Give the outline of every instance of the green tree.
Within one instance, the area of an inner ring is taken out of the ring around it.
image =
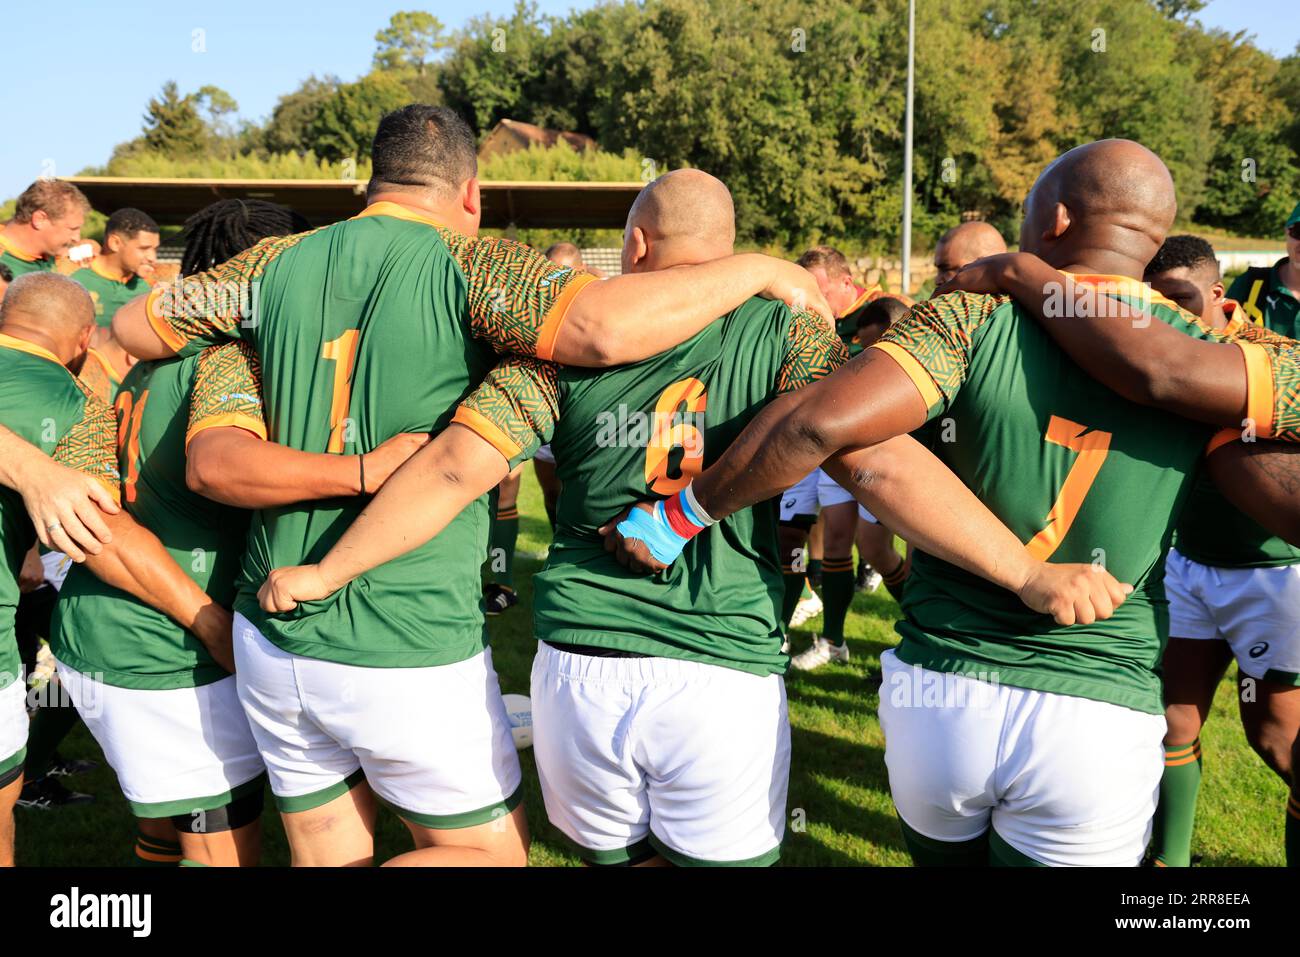
[[[418,75],[424,75],[427,58],[448,45],[448,41],[443,35],[444,26],[434,15],[421,11],[404,11],[393,14],[387,27],[377,32],[375,38],[377,48],[374,58],[374,69],[391,70],[412,70]]]
[[[144,123],[143,146],[152,151],[176,155],[191,154],[201,152],[209,145],[210,131],[200,114],[193,95],[180,95],[175,81],[167,81],[158,96],[148,102]]]
[[[319,79],[313,74],[295,90],[279,98],[262,132],[262,145],[269,152],[307,152],[313,148],[310,130],[324,103],[336,93],[340,85],[338,78],[328,75]]]
[[[320,108],[308,127],[308,136],[318,155],[330,161],[338,161],[350,158],[359,160],[369,158],[372,141],[380,118],[386,113],[405,105],[409,100],[406,88],[399,80],[385,73],[372,73],[355,82],[341,85],[321,103]]]

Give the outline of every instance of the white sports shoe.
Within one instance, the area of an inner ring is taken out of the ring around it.
[[[791,666],[799,670],[814,670],[833,660],[847,662],[850,657],[847,643],[841,646],[837,646],[820,636],[814,636],[813,643],[809,648],[792,659]]]
[[[822,613],[824,604],[814,591],[811,597],[801,600],[797,605],[792,615],[790,623],[790,627],[799,627],[812,618]]]
[[[883,577],[875,568],[869,565],[865,565],[860,567],[855,590],[859,592],[874,593],[883,582]]]

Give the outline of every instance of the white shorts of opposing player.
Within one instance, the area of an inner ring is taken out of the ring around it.
[[[539,642],[531,677],[535,756],[548,817],[587,860],[601,865],[640,860],[656,851],[675,865],[767,865],[777,861],[784,832],[790,756],[790,733],[784,684],[780,675],[758,676],[716,665],[665,658],[617,658],[571,654]]]
[[[1253,568],[1221,568],[1200,564],[1171,549],[1167,560],[1165,584],[1170,610],[1170,636],[1187,639],[1227,641],[1242,674],[1287,685],[1300,685],[1300,565]]]
[[[202,831],[202,812],[219,809],[251,788],[263,788],[264,766],[237,696],[236,679],[232,676],[201,686],[170,689],[136,689],[113,686],[61,663],[57,665],[59,680],[115,772],[123,793],[136,817],[156,818],[195,815],[194,830]]]
[[[534,455],[534,460],[554,465],[556,461],[554,454],[549,443],[540,446]]]
[[[4,781],[24,761],[29,722],[26,706],[26,684],[20,675],[13,675],[11,681],[0,689],[0,781]]]
[[[820,467],[781,495],[779,519],[783,522],[789,522],[798,517],[816,516],[821,508],[853,501],[853,496],[827,475]]]
[[[466,660],[443,666],[402,668],[361,667],[290,654],[273,645],[243,616],[235,614],[234,645],[239,695],[269,775],[272,791],[281,812],[305,811],[335,800],[364,777],[374,791],[411,823],[434,829],[453,829],[485,824],[513,810],[520,802],[521,771],[490,650]]]
[[[1090,699],[1019,688],[906,665],[891,650],[883,653],[879,715],[886,742],[886,760],[892,796],[899,816],[913,831],[939,842],[963,842],[977,839],[991,827],[1008,845],[1033,860],[1052,866],[1137,866],[1149,841],[1163,765],[1164,717]]]

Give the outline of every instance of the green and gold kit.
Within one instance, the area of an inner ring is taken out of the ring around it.
[[[183,356],[224,339],[243,339],[261,358],[267,427],[270,440],[304,452],[347,454],[366,453],[398,433],[436,432],[446,427],[458,405],[497,363],[494,350],[548,358],[569,304],[591,276],[556,266],[528,247],[507,240],[465,237],[394,203],[378,203],[355,218],[301,235],[268,239],[213,270],[152,292],[147,313],[156,331]],[[435,539],[361,576],[325,600],[305,603],[291,613],[269,616],[257,605],[256,590],[275,567],[319,561],[365,506],[361,498],[326,500],[254,512],[236,605],[274,644],[291,653],[350,664],[384,667],[434,666],[465,660],[486,647],[479,569],[486,553],[488,517],[485,496],[465,510]]]
[[[1123,400],[1076,367],[1027,312],[1007,298],[957,293],[919,304],[873,347],[893,357],[913,380],[930,409],[925,433],[933,450],[1022,541],[1036,559],[1099,564],[1135,589],[1110,619],[1090,625],[1062,626],[1024,606],[1016,595],[928,554],[918,552],[902,605],[900,660],[935,671],[961,673],[1007,685],[1089,698],[1155,714],[1164,713],[1158,666],[1169,629],[1163,585],[1164,557],[1213,428]],[[1243,351],[1250,380],[1249,409],[1264,435],[1296,426],[1282,371],[1265,345],[1228,338],[1132,279],[1082,275],[1075,282],[1097,288],[1197,338],[1234,342]]]
[[[115,447],[115,426],[111,409],[95,397],[52,353],[29,342],[0,333],[0,423],[62,464],[83,472],[104,484],[116,498],[118,494],[118,474]],[[19,597],[18,578],[24,557],[38,539],[20,495],[6,488],[0,488],[0,542],[3,546],[4,562],[0,572],[0,689],[19,679],[21,667],[13,625]]]
[[[4,234],[0,231],[0,262],[9,268],[14,278],[32,272],[44,272],[53,271],[55,267],[55,257],[34,257],[23,251],[11,240],[7,239]]]
[[[539,639],[712,663],[756,674],[783,673],[786,667],[780,613],[783,589],[775,499],[733,514],[688,544],[681,558],[664,572],[650,578],[632,573],[606,551],[597,529],[635,502],[676,492],[719,457],[768,401],[829,373],[848,358],[843,344],[816,315],[791,312],[783,303],[753,298],[680,345],[648,360],[611,370],[565,369],[529,358],[503,362],[458,412],[455,419],[494,444],[514,466],[549,441],[562,485],[554,540],[544,569],[534,580],[534,630]]]
[[[245,343],[227,343],[187,357],[137,363],[126,376],[117,397],[117,461],[121,476],[122,504],[138,523],[154,533],[180,568],[219,605],[232,606],[250,513],[191,492],[186,485],[186,450],[189,440],[205,428],[234,425],[265,438],[257,380],[257,357]],[[70,570],[57,603],[51,628],[53,653],[63,664],[115,686],[153,690],[200,686],[228,676],[199,640],[161,612],[101,580],[79,564]]]
[[[1251,267],[1234,280],[1227,292],[1227,298],[1239,302],[1249,321],[1294,340],[1300,332],[1300,299],[1281,281],[1280,270],[1289,260],[1283,258],[1270,267]]]
[[[150,291],[150,285],[139,276],[132,276],[126,281],[113,278],[105,273],[96,259],[90,266],[79,269],[72,273],[70,278],[82,285],[90,295],[95,307],[96,322],[101,327],[108,327],[117,310],[131,300]]]

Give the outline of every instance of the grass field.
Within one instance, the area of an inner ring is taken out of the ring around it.
[[[882,589],[872,596],[857,595],[847,626],[852,662],[787,677],[794,746],[788,808],[793,824],[786,834],[784,865],[905,865],[909,863],[892,809],[883,758],[884,741],[876,715],[877,693],[868,676],[878,667],[880,654],[897,640],[892,626],[899,609]],[[1204,866],[1281,865],[1286,788],[1247,747],[1238,722],[1231,674],[1219,689],[1214,711],[1202,737],[1206,771],[1194,847]],[[20,865],[105,866],[128,864],[132,859],[134,823],[110,769],[105,768],[65,782],[97,796],[95,804],[52,811],[17,810],[17,858]],[[534,644],[530,623],[531,581],[549,541],[549,531],[532,471],[526,467],[520,501],[521,527],[516,573],[522,604],[490,622],[495,662],[504,692],[526,693]],[[578,862],[545,818],[531,750],[522,752],[527,810],[533,837],[530,862],[535,865],[575,866]],[[410,847],[407,831],[386,808],[377,826],[377,859],[381,861]],[[268,793],[264,825],[264,864],[287,865],[289,853]],[[103,759],[93,739],[80,724],[63,746],[65,755]],[[802,650],[821,621],[815,618],[791,637],[796,651]]]

